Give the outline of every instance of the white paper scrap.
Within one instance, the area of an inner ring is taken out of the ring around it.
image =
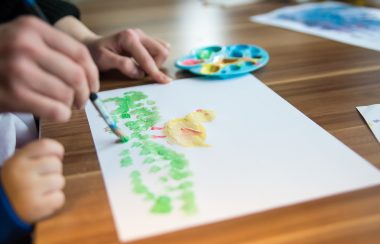
[[[379,143],[380,143],[380,104],[373,104],[375,105],[362,106],[358,106],[357,109],[358,110],[365,120],[367,124],[375,136]]]

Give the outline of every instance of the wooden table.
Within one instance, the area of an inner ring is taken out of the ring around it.
[[[210,44],[250,43],[260,45],[269,51],[271,58],[269,65],[254,73],[258,78],[321,126],[375,166],[380,168],[380,147],[354,106],[380,103],[380,53],[278,28],[251,23],[247,17],[268,11],[284,5],[277,3],[268,3],[225,9],[214,6],[203,6],[200,1],[186,0],[93,0],[82,2],[79,6],[82,11],[83,21],[93,30],[102,34],[113,32],[125,28],[140,28],[151,35],[171,42],[172,46],[170,58],[165,66],[170,75],[177,78],[190,75],[175,69],[173,64],[175,59],[187,53],[193,48]],[[314,242],[347,243],[354,242],[367,243],[380,242],[380,186],[265,212],[223,222],[177,232],[141,241],[141,243],[239,243],[244,242],[267,243],[299,243]],[[63,124],[43,123],[42,130],[43,136],[53,138],[63,143],[66,149],[64,164],[64,173],[68,182],[65,190],[67,202],[62,211],[39,224],[36,229],[36,243],[118,243],[117,236],[90,131],[84,111],[74,111],[71,121]],[[151,81],[131,81],[115,72],[103,75],[101,88],[104,90],[146,83]]]

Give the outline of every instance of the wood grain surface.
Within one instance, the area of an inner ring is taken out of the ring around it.
[[[249,16],[265,12],[285,5],[278,3],[263,3],[230,8],[203,5],[199,0],[94,0],[80,2],[79,6],[82,12],[82,20],[94,31],[101,34],[106,34],[127,28],[138,28],[153,36],[170,42],[172,46],[169,59],[165,65],[166,72],[174,78],[191,77],[189,73],[178,71],[174,66],[174,60],[187,53],[193,48],[211,44],[225,44],[247,43],[259,45],[267,49],[271,57],[270,63],[264,68],[254,73],[259,79],[322,127],[375,166],[380,168],[380,147],[354,106],[380,103],[380,53],[327,40],[312,36],[250,22]],[[286,207],[213,224],[185,230],[139,241],[138,243],[308,243],[380,243],[380,186]],[[60,124],[43,121],[42,132],[44,137],[54,138],[64,144],[66,151],[64,163],[64,172],[67,182],[65,190],[67,201],[65,207],[54,216],[39,223],[36,228],[35,243],[118,243],[116,232],[89,127],[84,111],[74,111],[72,119],[67,123]],[[141,81],[133,81],[113,71],[102,75],[101,89],[104,90],[150,83],[149,79]]]

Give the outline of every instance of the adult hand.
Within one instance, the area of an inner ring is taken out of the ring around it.
[[[70,118],[72,104],[79,108],[83,107],[89,96],[90,91],[96,92],[99,88],[98,71],[86,47],[69,36],[34,17],[21,17],[9,23],[0,26],[0,112],[30,112],[40,117],[55,121],[66,121]]]
[[[144,71],[153,79],[161,83],[166,83],[172,81],[169,77],[159,70],[159,69],[166,60],[169,54],[169,44],[165,42],[155,39],[147,35],[142,31],[138,29],[129,29],[104,37],[92,37],[84,41],[88,47],[100,71],[106,71],[112,69],[117,69],[129,77],[138,79],[144,77]]]
[[[65,201],[65,197],[62,191],[65,183],[65,180],[62,174],[62,162],[64,150],[62,145],[55,141],[47,139],[42,140],[31,143],[26,146],[15,153],[15,155],[5,162],[2,168],[1,173],[2,184],[5,192],[14,210],[21,219],[28,223],[33,223],[52,214],[57,210],[62,207]]]

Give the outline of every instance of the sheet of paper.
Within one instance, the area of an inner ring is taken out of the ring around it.
[[[380,184],[380,174],[378,170],[320,127],[251,75],[227,80],[208,80],[199,78],[178,80],[166,85],[155,84],[101,92],[100,96],[123,128],[130,136],[128,143],[117,143],[116,137],[108,131],[106,125],[91,104],[87,105],[86,110],[118,234],[121,241],[128,241],[227,219],[371,186]],[[196,142],[196,147],[188,141]],[[184,145],[177,144],[181,139]]]
[[[372,104],[374,105],[362,106],[358,106],[357,109],[363,117],[365,120],[367,124],[375,136],[379,143],[380,143],[380,104]]]
[[[262,1],[263,0],[203,0],[204,3],[208,4],[212,4],[219,5],[223,7],[230,7],[239,6],[243,5],[250,4]]]
[[[325,2],[321,3],[310,3],[294,6],[281,8],[262,15],[252,16],[251,20],[257,22],[289,29],[322,37],[349,44],[361,47],[380,51],[380,10],[374,8],[358,7],[342,3],[334,2]]]

